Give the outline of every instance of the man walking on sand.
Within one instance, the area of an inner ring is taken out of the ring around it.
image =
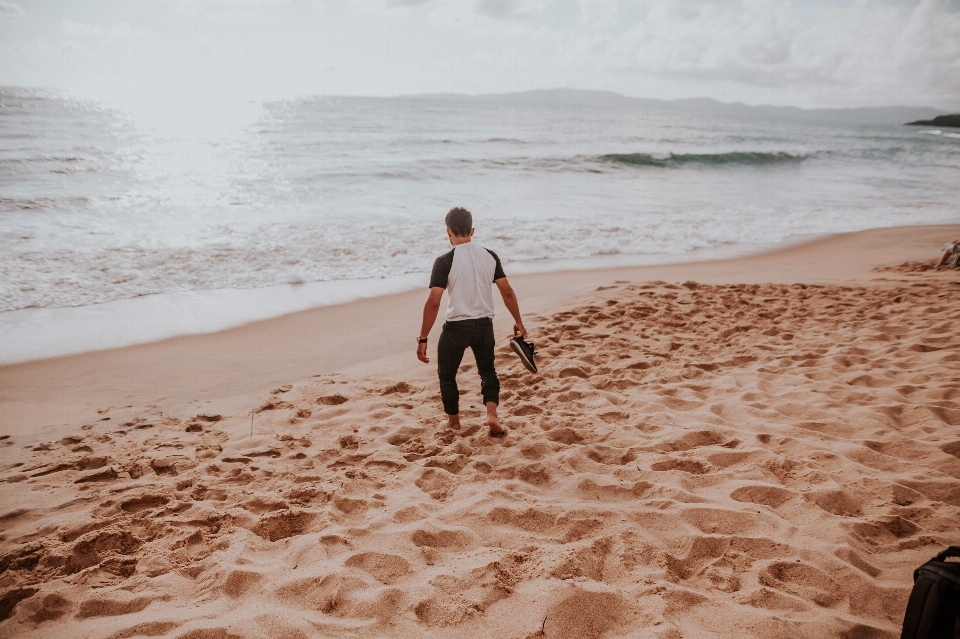
[[[517,298],[504,273],[499,259],[496,254],[471,241],[474,232],[471,212],[459,207],[450,210],[445,218],[447,234],[454,249],[436,259],[431,275],[429,296],[424,307],[422,328],[418,340],[417,356],[421,362],[430,363],[426,354],[428,334],[436,321],[444,289],[450,293],[445,323],[438,343],[438,371],[441,396],[450,429],[460,429],[459,394],[456,377],[466,347],[470,347],[473,351],[481,381],[481,392],[487,411],[487,422],[491,436],[500,437],[505,435],[497,414],[500,387],[494,364],[494,336],[492,319],[494,315],[492,284],[496,284],[507,308],[515,320],[514,335],[522,338],[527,335],[521,319]]]

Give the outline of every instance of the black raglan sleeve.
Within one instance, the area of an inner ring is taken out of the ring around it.
[[[446,288],[450,271],[452,267],[454,252],[452,249],[451,251],[437,258],[434,263],[431,275],[429,287],[431,288],[435,287]]]
[[[495,269],[493,279],[494,282],[499,279],[506,277],[500,260],[498,256],[492,250],[486,249],[491,255],[495,260]]]

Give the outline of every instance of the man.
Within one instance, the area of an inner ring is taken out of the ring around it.
[[[458,207],[450,210],[445,218],[447,235],[454,248],[435,260],[430,281],[430,292],[423,311],[423,322],[418,341],[417,356],[421,362],[430,363],[426,353],[428,335],[435,322],[444,290],[449,290],[450,294],[445,323],[438,343],[438,372],[442,401],[450,429],[460,429],[459,394],[456,375],[467,346],[473,351],[481,381],[481,392],[487,412],[487,423],[491,437],[501,437],[505,435],[497,414],[500,387],[494,365],[494,336],[492,320],[494,313],[492,284],[496,284],[507,308],[515,320],[514,335],[522,338],[527,335],[520,314],[517,298],[504,273],[499,259],[496,254],[471,241],[474,232],[471,212]]]

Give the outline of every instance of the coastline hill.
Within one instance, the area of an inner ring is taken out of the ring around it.
[[[609,91],[597,91],[566,88],[558,88],[510,93],[469,95],[465,94],[415,94],[400,96],[409,99],[432,99],[437,100],[498,102],[512,104],[554,104],[605,107],[631,107],[654,110],[668,110],[694,113],[702,115],[747,115],[763,118],[872,124],[899,124],[905,121],[934,117],[942,111],[927,107],[899,106],[821,109],[809,109],[789,106],[751,105],[740,102],[727,103],[708,98],[693,98],[670,100],[632,97]]]
[[[948,127],[955,127],[960,128],[960,113],[956,114],[940,115],[928,120],[919,120],[905,123],[907,125],[927,126]]]

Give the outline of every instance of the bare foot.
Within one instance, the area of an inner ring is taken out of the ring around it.
[[[454,415],[448,415],[448,428],[455,430],[459,430],[461,425],[460,422],[459,414]]]
[[[487,411],[487,423],[491,436],[498,436],[504,434],[505,432],[500,423],[497,412],[497,404],[493,402],[486,403]]]

